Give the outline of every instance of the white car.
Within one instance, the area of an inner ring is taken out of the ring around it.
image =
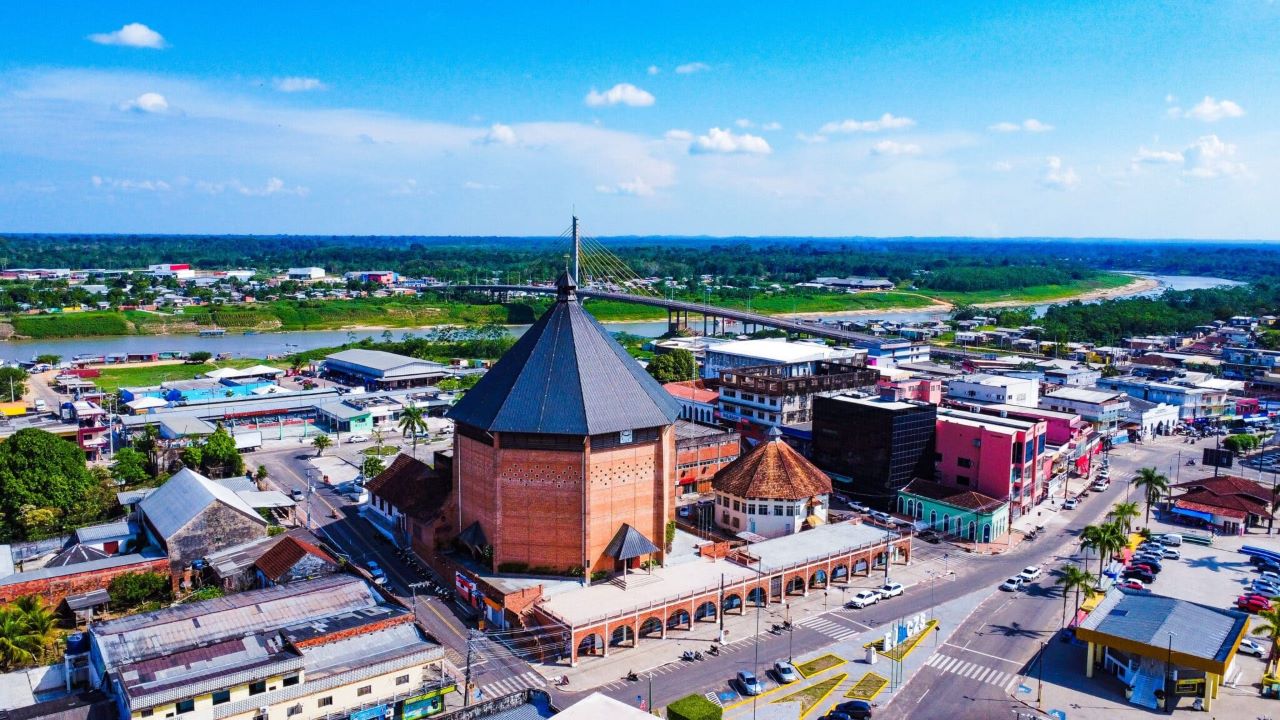
[[[873,591],[880,596],[881,600],[902,595],[904,591],[904,586],[896,582],[887,582]]]
[[[1266,653],[1263,647],[1260,643],[1248,638],[1242,639],[1237,649],[1239,653],[1261,658]]]
[[[349,443],[360,443],[367,442],[371,439],[368,436],[360,434],[353,434],[348,436],[347,441]]]
[[[1000,589],[1008,591],[1016,591],[1020,590],[1025,582],[1025,579],[1019,575],[1010,578],[1000,585]]]
[[[880,596],[877,592],[869,590],[863,590],[854,595],[853,599],[846,603],[846,607],[856,609],[861,609],[879,602]]]
[[[1164,548],[1162,552],[1163,557],[1167,559],[1173,559],[1177,560],[1180,559],[1180,551],[1174,548]]]
[[[1028,566],[1022,570],[1019,576],[1023,578],[1026,581],[1036,580],[1042,573],[1042,568],[1039,566]]]
[[[1078,505],[1078,500],[1075,498],[1070,498],[1065,501],[1063,505],[1064,509],[1070,510],[1075,509]]]

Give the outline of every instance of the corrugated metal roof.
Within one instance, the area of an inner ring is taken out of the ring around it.
[[[658,548],[638,530],[625,522],[620,528],[606,548],[603,554],[616,560],[623,561],[659,552]]]
[[[199,474],[188,468],[184,468],[172,476],[162,485],[141,501],[139,507],[154,529],[164,538],[171,537],[214,502],[220,502],[265,525],[266,521],[232,490]]]
[[[1249,616],[1240,612],[1215,608],[1169,597],[1145,593],[1133,593],[1114,587],[1081,624],[1081,628],[1179,653],[1217,662],[1230,660],[1236,639],[1243,631]]]
[[[0,577],[0,585],[4,585],[66,576],[134,565],[165,557],[162,552],[149,548],[135,554],[118,555],[61,567],[47,567]]]
[[[72,610],[81,610],[105,604],[110,601],[109,592],[105,589],[98,589],[87,592],[74,595],[68,595],[65,599],[68,608]]]
[[[135,524],[127,520],[120,520],[113,522],[78,528],[75,532],[75,536],[78,543],[84,543],[118,538],[137,534],[138,529]]]
[[[324,361],[339,363],[363,369],[371,370],[384,375],[406,367],[415,366],[417,371],[425,372],[445,369],[442,364],[407,356],[384,351],[355,348],[341,351],[328,355]]]
[[[578,435],[590,435],[673,424],[679,416],[679,403],[616,342],[605,328],[579,305],[566,278],[561,277],[561,291],[556,302],[446,415],[456,421],[488,431]]]

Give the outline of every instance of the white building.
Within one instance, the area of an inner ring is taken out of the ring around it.
[[[726,531],[735,534],[746,532],[767,538],[775,538],[793,534],[826,523],[828,502],[832,488],[831,479],[782,440],[780,431],[773,427],[768,442],[763,443],[717,472],[712,481],[716,502],[714,510],[716,524]]]
[[[1104,390],[1073,387],[1065,387],[1045,395],[1040,401],[1039,406],[1044,409],[1078,414],[1083,419],[1091,423],[1096,430],[1105,434],[1115,430],[1118,426],[1123,412],[1129,408],[1129,400],[1123,393]]]
[[[975,374],[949,380],[947,387],[947,397],[968,402],[1006,404],[1027,407],[1036,407],[1039,400],[1039,382],[1030,378],[981,374]]]
[[[286,277],[291,280],[302,281],[318,280],[325,278],[325,272],[324,268],[318,267],[299,267],[297,268],[289,268],[286,272]]]
[[[1170,433],[1180,421],[1180,411],[1178,407],[1170,404],[1150,402],[1139,398],[1129,397],[1129,407],[1121,413],[1122,422],[1126,424],[1136,424],[1140,433],[1144,436]]]
[[[763,365],[777,365],[812,362],[854,356],[863,352],[850,348],[831,347],[817,342],[788,342],[781,338],[735,341],[706,346],[702,374],[703,379],[718,379],[722,370]]]

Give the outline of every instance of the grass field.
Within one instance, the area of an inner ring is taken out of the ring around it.
[[[996,290],[969,292],[927,292],[929,295],[948,302],[960,304],[974,304],[1009,301],[1032,304],[1059,300],[1092,291],[1113,289],[1125,286],[1133,281],[1133,277],[1116,273],[1102,273],[1092,279],[1058,285],[1033,286],[1014,290]]]
[[[165,381],[193,379],[215,369],[223,367],[241,368],[262,363],[259,359],[243,358],[224,361],[212,361],[198,365],[180,363],[138,366],[125,366],[103,369],[100,377],[92,379],[105,392],[115,392],[121,387],[141,387],[158,385]]]

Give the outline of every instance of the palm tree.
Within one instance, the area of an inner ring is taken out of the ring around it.
[[[1101,546],[1103,530],[1101,526],[1095,525],[1086,525],[1081,531],[1079,536],[1081,547],[1087,550],[1092,549],[1097,550],[1101,556],[1102,552]]]
[[[1061,573],[1055,582],[1056,585],[1061,585],[1063,589],[1064,608],[1063,613],[1063,626],[1066,626],[1067,600],[1068,596],[1073,590],[1075,594],[1075,606],[1078,612],[1080,605],[1080,594],[1083,590],[1087,596],[1093,594],[1097,580],[1095,576],[1085,570],[1074,565],[1067,565],[1062,568]]]
[[[411,405],[405,408],[401,414],[398,427],[404,436],[411,436],[413,445],[413,455],[415,459],[419,433],[428,430],[426,418],[423,408]]]
[[[26,623],[31,634],[37,638],[42,651],[47,650],[51,645],[56,633],[57,618],[45,604],[42,598],[36,595],[25,595],[15,599],[13,605],[21,614]]]
[[[324,450],[332,445],[331,439],[326,434],[317,435],[312,441],[312,445],[317,449],[317,457],[321,456]]]
[[[1101,526],[1102,530],[1100,550],[1104,553],[1104,560],[1109,559],[1122,549],[1128,545],[1128,538],[1120,524],[1112,521]],[[1100,568],[1099,576],[1103,573],[1103,568]]]
[[[1108,515],[1115,522],[1122,526],[1126,534],[1130,531],[1132,520],[1142,514],[1136,502],[1122,502],[1117,504],[1109,511]]]
[[[1158,503],[1161,496],[1168,492],[1170,485],[1167,477],[1159,473],[1155,467],[1141,468],[1132,481],[1133,485],[1144,491],[1146,503],[1146,525],[1150,525],[1150,513],[1152,505]]]
[[[1267,635],[1269,642],[1268,667],[1274,661],[1276,652],[1276,644],[1280,637],[1280,607],[1275,607],[1266,610],[1262,610],[1257,613],[1257,619],[1251,632],[1256,635]]]
[[[37,634],[33,633],[30,625],[20,609],[14,607],[0,607],[0,663],[6,668],[12,668],[34,662],[38,653],[42,648],[42,641]]]

